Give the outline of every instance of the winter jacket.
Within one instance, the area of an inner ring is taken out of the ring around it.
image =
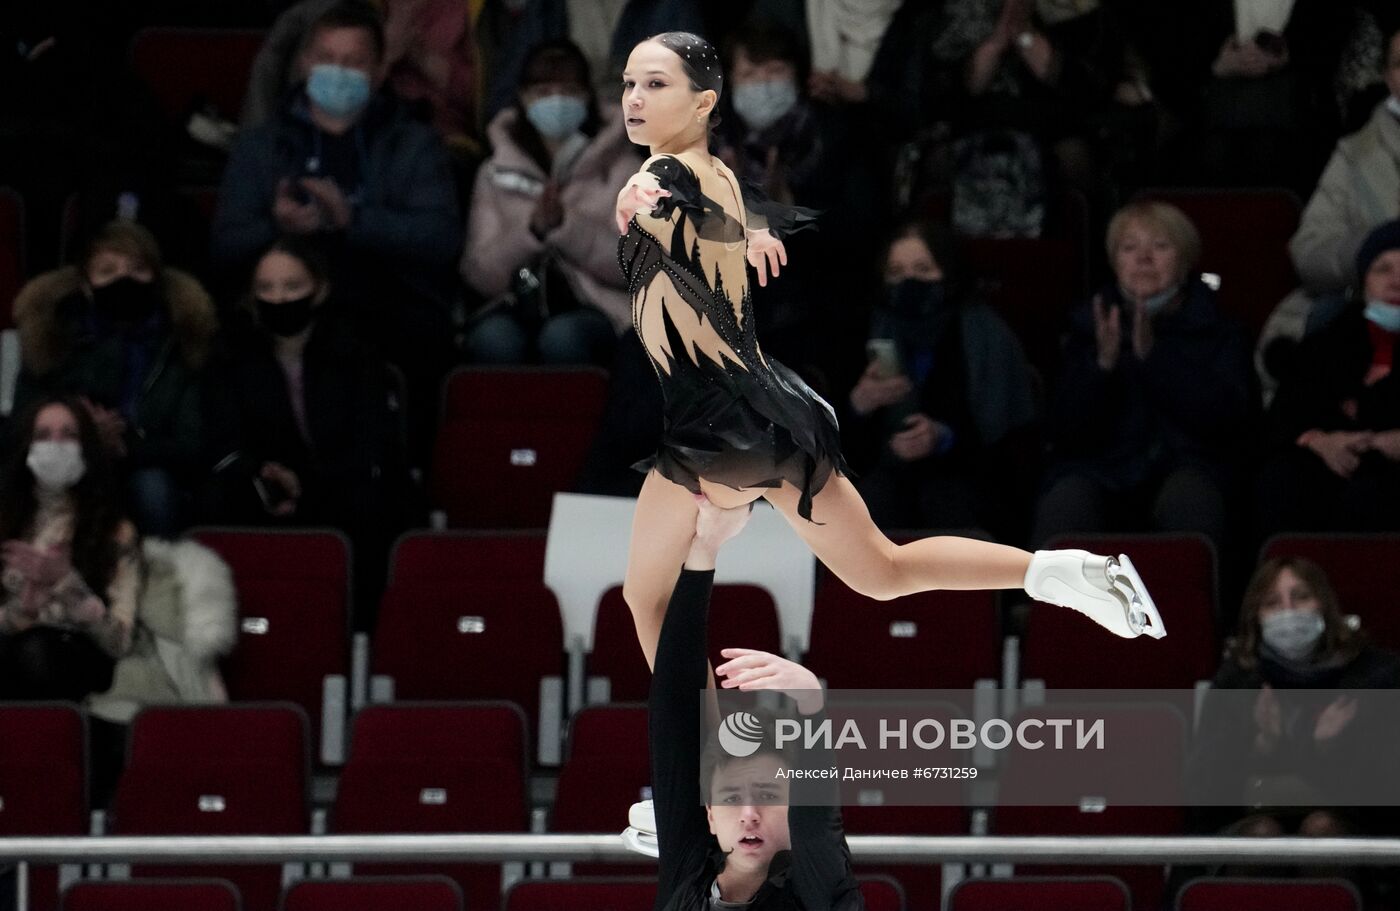
[[[620,333],[631,324],[630,302],[616,256],[617,242],[613,216],[618,191],[643,163],[627,138],[621,120],[613,117],[591,140],[564,175],[555,175],[560,182],[564,221],[541,239],[528,225],[548,175],[513,139],[520,114],[512,107],[496,117],[488,130],[494,153],[478,172],[474,188],[465,249],[461,261],[462,278],[487,299],[509,292],[514,271],[548,251],[553,252],[576,297],[602,310]]]
[[[1381,103],[1363,128],[1338,143],[1302,215],[1300,224],[1289,245],[1294,265],[1306,288],[1313,293],[1342,292],[1355,283],[1355,257],[1363,240],[1374,228],[1400,215],[1400,119]]]
[[[360,183],[350,225],[342,233],[344,262],[371,278],[384,269],[401,284],[437,301],[448,296],[449,265],[460,251],[461,231],[456,191],[444,146],[430,127],[413,120],[389,95],[379,94],[352,129],[359,147]],[[216,267],[245,270],[281,233],[272,214],[278,186],[283,179],[296,179],[318,170],[318,143],[321,135],[300,95],[274,119],[241,134],[226,167],[211,231],[212,254]],[[354,276],[339,283],[348,288],[358,282]]]
[[[317,320],[303,353],[302,374],[305,414],[310,440],[303,438],[293,413],[286,375],[274,353],[268,336],[236,320],[210,371],[205,403],[208,419],[204,454],[214,470],[217,521],[268,523],[251,480],[266,462],[275,462],[293,471],[301,482],[302,494],[295,519],[298,524],[314,523],[344,525],[358,517],[386,516],[396,503],[401,509],[407,474],[399,412],[394,410],[387,366],[340,324],[329,317]]]
[[[1354,305],[1328,326],[1305,338],[1287,359],[1279,390],[1271,406],[1270,415],[1279,443],[1291,444],[1303,432],[1312,429],[1325,431],[1382,431],[1400,428],[1400,374],[1393,372],[1368,387],[1364,382],[1372,360],[1371,330],[1358,305]]]
[[[143,543],[145,577],[136,612],[136,625],[131,650],[117,662],[112,686],[107,692],[91,696],[88,702],[89,711],[109,721],[127,724],[140,708],[154,704],[226,702],[228,697],[217,667],[218,658],[231,652],[236,640],[237,601],[230,569],[213,551],[194,542],[147,539]]]
[[[1187,284],[1181,309],[1154,320],[1154,345],[1145,360],[1135,356],[1131,338],[1133,320],[1125,308],[1120,321],[1123,333],[1118,364],[1109,373],[1099,369],[1092,302],[1088,300],[1073,313],[1052,424],[1057,461],[1052,475],[1086,474],[1117,490],[1133,489],[1157,474],[1190,464],[1218,475],[1226,470],[1246,437],[1246,422],[1258,413],[1250,347],[1244,330],[1219,312],[1214,293],[1198,279]],[[1120,299],[1115,288],[1105,289],[1103,299],[1110,304]]]
[[[156,467],[175,469],[190,467],[199,452],[200,426],[199,383],[218,323],[212,299],[194,277],[173,268],[162,271],[164,313],[152,326],[152,353],[132,414],[127,414],[126,464],[133,468]],[[122,404],[127,337],[113,330],[103,330],[93,317],[92,305],[83,292],[78,268],[67,267],[41,275],[29,282],[15,299],[14,313],[21,340],[22,369],[16,394],[17,409],[44,395],[59,392],[82,394],[107,407],[117,408]]]

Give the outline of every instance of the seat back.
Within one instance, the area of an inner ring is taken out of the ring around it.
[[[439,876],[388,876],[321,880],[302,880],[289,887],[283,897],[282,911],[411,911],[463,911],[464,903],[460,887],[451,878]]]
[[[1015,876],[1007,878],[980,878],[965,880],[955,886],[949,900],[949,911],[1008,911],[1012,909],[1033,909],[1037,911],[1129,911],[1133,906],[1127,889],[1122,881],[1112,877],[1044,877]]]
[[[1309,880],[1287,879],[1202,878],[1187,883],[1178,896],[1177,911],[1278,911],[1282,909],[1306,909],[1310,911],[1361,911],[1362,902],[1355,885],[1343,879],[1317,879]]]
[[[316,732],[321,730],[326,676],[348,676],[351,597],[351,549],[345,534],[331,529],[303,530],[199,527],[191,530],[189,536],[214,550],[231,568],[239,605],[238,643],[222,667],[231,698],[240,701],[288,700],[305,710]]]
[[[434,450],[430,489],[434,505],[446,512],[449,524],[455,527],[502,528],[543,528],[547,525],[554,493],[571,488],[597,430],[606,394],[607,374],[595,369],[513,368],[461,368],[446,378],[443,396],[443,416]]]
[[[609,701],[646,701],[652,676],[640,647],[631,613],[622,596],[622,587],[616,586],[605,593],[600,601],[595,619],[593,650],[587,660],[588,676],[606,678],[609,682]],[[718,584],[712,590],[708,638],[712,668],[726,661],[719,652],[725,647],[742,647],[777,653],[781,652],[782,632],[775,602],[766,589],[748,584]]]
[[[945,591],[925,592],[888,601],[879,601],[862,596],[828,573],[817,591],[812,617],[811,646],[804,663],[832,688],[929,689],[969,689],[977,679],[1001,678],[1001,638],[995,592]]]
[[[134,72],[151,94],[167,118],[177,122],[197,104],[209,105],[223,118],[235,121],[239,118],[254,59],[265,38],[265,31],[253,29],[224,29],[176,27],[147,27],[136,33],[130,48],[130,60]]]
[[[61,911],[241,911],[242,905],[238,890],[230,881],[217,879],[174,880],[79,881],[64,891]]]
[[[1170,634],[1161,640],[1144,637],[1125,639],[1105,634],[1102,628],[1076,611],[1038,602],[1031,604],[1021,646],[1021,678],[1044,680],[1048,687],[1063,689],[1188,689],[1213,677],[1220,652],[1216,630],[1216,559],[1212,545],[1203,535],[1179,534],[1106,535],[1059,537],[1046,547],[1085,549],[1099,554],[1127,554],[1144,580]]]

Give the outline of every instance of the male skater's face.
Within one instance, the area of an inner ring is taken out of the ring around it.
[[[777,755],[767,754],[729,762],[715,771],[711,789],[711,801],[707,809],[710,830],[716,837],[720,847],[728,856],[725,868],[743,872],[765,872],[772,858],[778,851],[791,849],[788,821],[788,780],[776,777],[783,766]]]

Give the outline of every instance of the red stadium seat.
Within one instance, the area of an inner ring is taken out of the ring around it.
[[[1063,689],[1187,689],[1214,676],[1220,651],[1215,624],[1217,590],[1215,554],[1209,540],[1196,534],[1133,535],[1060,537],[1046,545],[1053,548],[1077,548],[1104,554],[1127,554],[1142,576],[1170,634],[1163,639],[1139,638],[1125,639],[1105,634],[1102,628],[1078,612],[1037,602],[1031,603],[1021,647],[1021,678],[1043,680],[1048,687]]]
[[[1185,829],[1182,777],[1186,754],[1186,715],[1171,705],[1125,705],[1060,703],[1023,712],[1017,719],[1029,717],[1103,719],[1114,741],[1113,751],[1026,749],[1014,745],[1004,753],[1004,763],[991,829],[997,835],[1178,835]],[[1166,870],[1161,866],[1123,865],[1110,867],[1017,865],[1019,875],[1113,876],[1125,881],[1133,898],[1132,906],[1140,911],[1160,907]],[[1079,796],[1078,805],[1036,806],[1047,799],[1047,782]]]
[[[483,580],[464,575],[454,579],[417,578],[398,573],[384,593],[371,661],[371,674],[378,678],[392,678],[393,699],[416,700],[507,699],[521,706],[531,720],[531,731],[538,730],[541,716],[554,725],[560,708],[541,699],[542,681],[548,679],[561,685],[564,669],[562,621],[555,596],[539,581]]]
[[[356,719],[350,755],[340,779],[330,828],[337,834],[398,833],[526,832],[525,743],[523,720],[514,706],[472,705],[375,706],[365,709]],[[418,866],[355,864],[359,874],[437,874],[449,876],[462,886],[468,907],[493,907],[499,904],[501,873],[499,865],[471,864]]]
[[[1274,537],[1264,547],[1264,557],[1289,556],[1304,557],[1318,564],[1326,571],[1344,612],[1357,615],[1361,619],[1362,628],[1377,645],[1392,649],[1400,648],[1400,613],[1392,609],[1391,599],[1395,591],[1400,590],[1400,560],[1395,559],[1400,550],[1400,534],[1288,534]]]
[[[464,905],[460,887],[450,878],[438,876],[387,876],[388,877],[317,880],[302,880],[289,887],[284,895],[282,911],[463,911]]]
[[[400,536],[391,556],[389,580],[435,580],[450,581],[468,577],[475,579],[541,581],[544,575],[545,534],[533,532],[413,531]]]
[[[833,688],[931,689],[969,689],[977,679],[1001,678],[1001,640],[996,592],[937,591],[921,593],[889,601],[878,601],[859,594],[828,573],[817,590],[813,611],[810,648],[804,663]]]
[[[860,876],[858,880],[867,911],[902,911],[906,908],[903,890],[894,878],[883,876]]]
[[[911,807],[863,805],[846,800],[842,813],[845,831],[849,835],[965,835],[968,831],[967,812],[962,805]],[[903,898],[910,909],[937,908],[941,905],[942,879],[942,865],[934,863],[890,865],[857,863],[852,866],[858,877],[886,877],[899,884]]]
[[[309,819],[307,719],[298,706],[287,704],[146,708],[132,722],[127,766],[117,787],[112,831],[122,835],[306,835]],[[136,866],[134,875],[167,877],[212,876],[230,880],[239,887],[247,911],[274,911],[280,891],[281,869],[248,866],[155,868]]]
[[[1214,878],[1193,880],[1183,887],[1177,901],[1177,911],[1296,911],[1361,911],[1362,902],[1355,886],[1346,880],[1250,879]]]
[[[620,828],[620,814],[631,804],[648,796],[650,777],[647,707],[643,705],[601,705],[584,708],[575,715],[570,724],[567,756],[561,770],[550,821],[550,831],[558,833],[613,833]],[[644,875],[649,867],[621,869],[616,865],[576,864],[572,868],[574,875],[617,875],[621,873]]]
[[[1064,911],[1129,911],[1133,907],[1127,889],[1121,881],[1112,877],[1016,877],[1006,878],[983,878],[964,880],[955,886],[950,897],[948,911]]]
[[[238,644],[224,664],[224,675],[234,701],[288,700],[305,709],[323,746],[322,756],[338,760],[343,746],[344,711],[349,665],[349,619],[351,607],[350,543],[339,530],[244,529],[205,527],[190,530],[189,535],[217,552],[231,567],[239,602],[240,624]],[[330,717],[324,716],[329,694],[332,711]]]
[[[506,895],[503,911],[652,911],[656,899],[657,887],[655,874],[648,877],[581,877],[567,879],[527,879],[515,883]]]
[[[181,120],[198,104],[209,104],[224,118],[236,121],[239,117],[254,58],[264,41],[265,34],[262,30],[155,27],[143,29],[134,36],[130,50],[130,58],[134,72],[151,93],[165,115],[173,120]]]
[[[443,417],[435,447],[430,488],[434,504],[446,512],[453,527],[544,528],[548,523],[554,493],[570,489],[597,430],[606,393],[607,373],[596,369],[505,368],[461,368],[447,378],[443,395]]]
[[[63,894],[62,911],[241,911],[242,906],[237,888],[228,881],[216,879],[189,879],[185,880],[119,881],[83,881],[70,886]]]
[[[73,705],[32,703],[20,704],[0,704],[0,744],[8,745],[0,750],[0,837],[25,835],[70,836],[88,833],[88,799],[86,777],[86,728],[84,716]],[[53,911],[58,901],[56,868],[45,866],[30,870],[30,908],[34,911]]]
[[[0,329],[10,328],[13,324],[12,304],[26,277],[25,250],[25,213],[23,201],[17,192],[7,187],[0,187]]]
[[[589,677],[609,680],[609,701],[645,701],[652,677],[639,643],[631,613],[622,596],[622,590],[619,585],[606,592],[600,602],[595,620],[594,646],[587,662]],[[770,593],[761,587],[745,584],[721,584],[714,587],[711,601],[708,637],[712,666],[724,663],[719,651],[727,647],[744,647],[776,653],[781,653],[781,631],[776,606]]]
[[[1194,190],[1153,190],[1140,192],[1139,198],[1153,198],[1176,205],[1190,218],[1202,237],[1201,270],[1221,276],[1220,306],[1256,334],[1276,305],[1299,285],[1287,246],[1300,221],[1301,203],[1290,191],[1278,189]]]

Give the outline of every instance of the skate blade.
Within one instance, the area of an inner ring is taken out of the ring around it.
[[[1111,562],[1108,569],[1111,586],[1110,590],[1124,607],[1128,623],[1135,635],[1144,635],[1157,639],[1165,637],[1166,631],[1160,615],[1141,577],[1127,556],[1120,553],[1115,567]]]
[[[634,852],[654,858],[659,857],[659,845],[655,835],[642,832],[633,827],[629,827],[621,833],[621,838],[625,847]]]

